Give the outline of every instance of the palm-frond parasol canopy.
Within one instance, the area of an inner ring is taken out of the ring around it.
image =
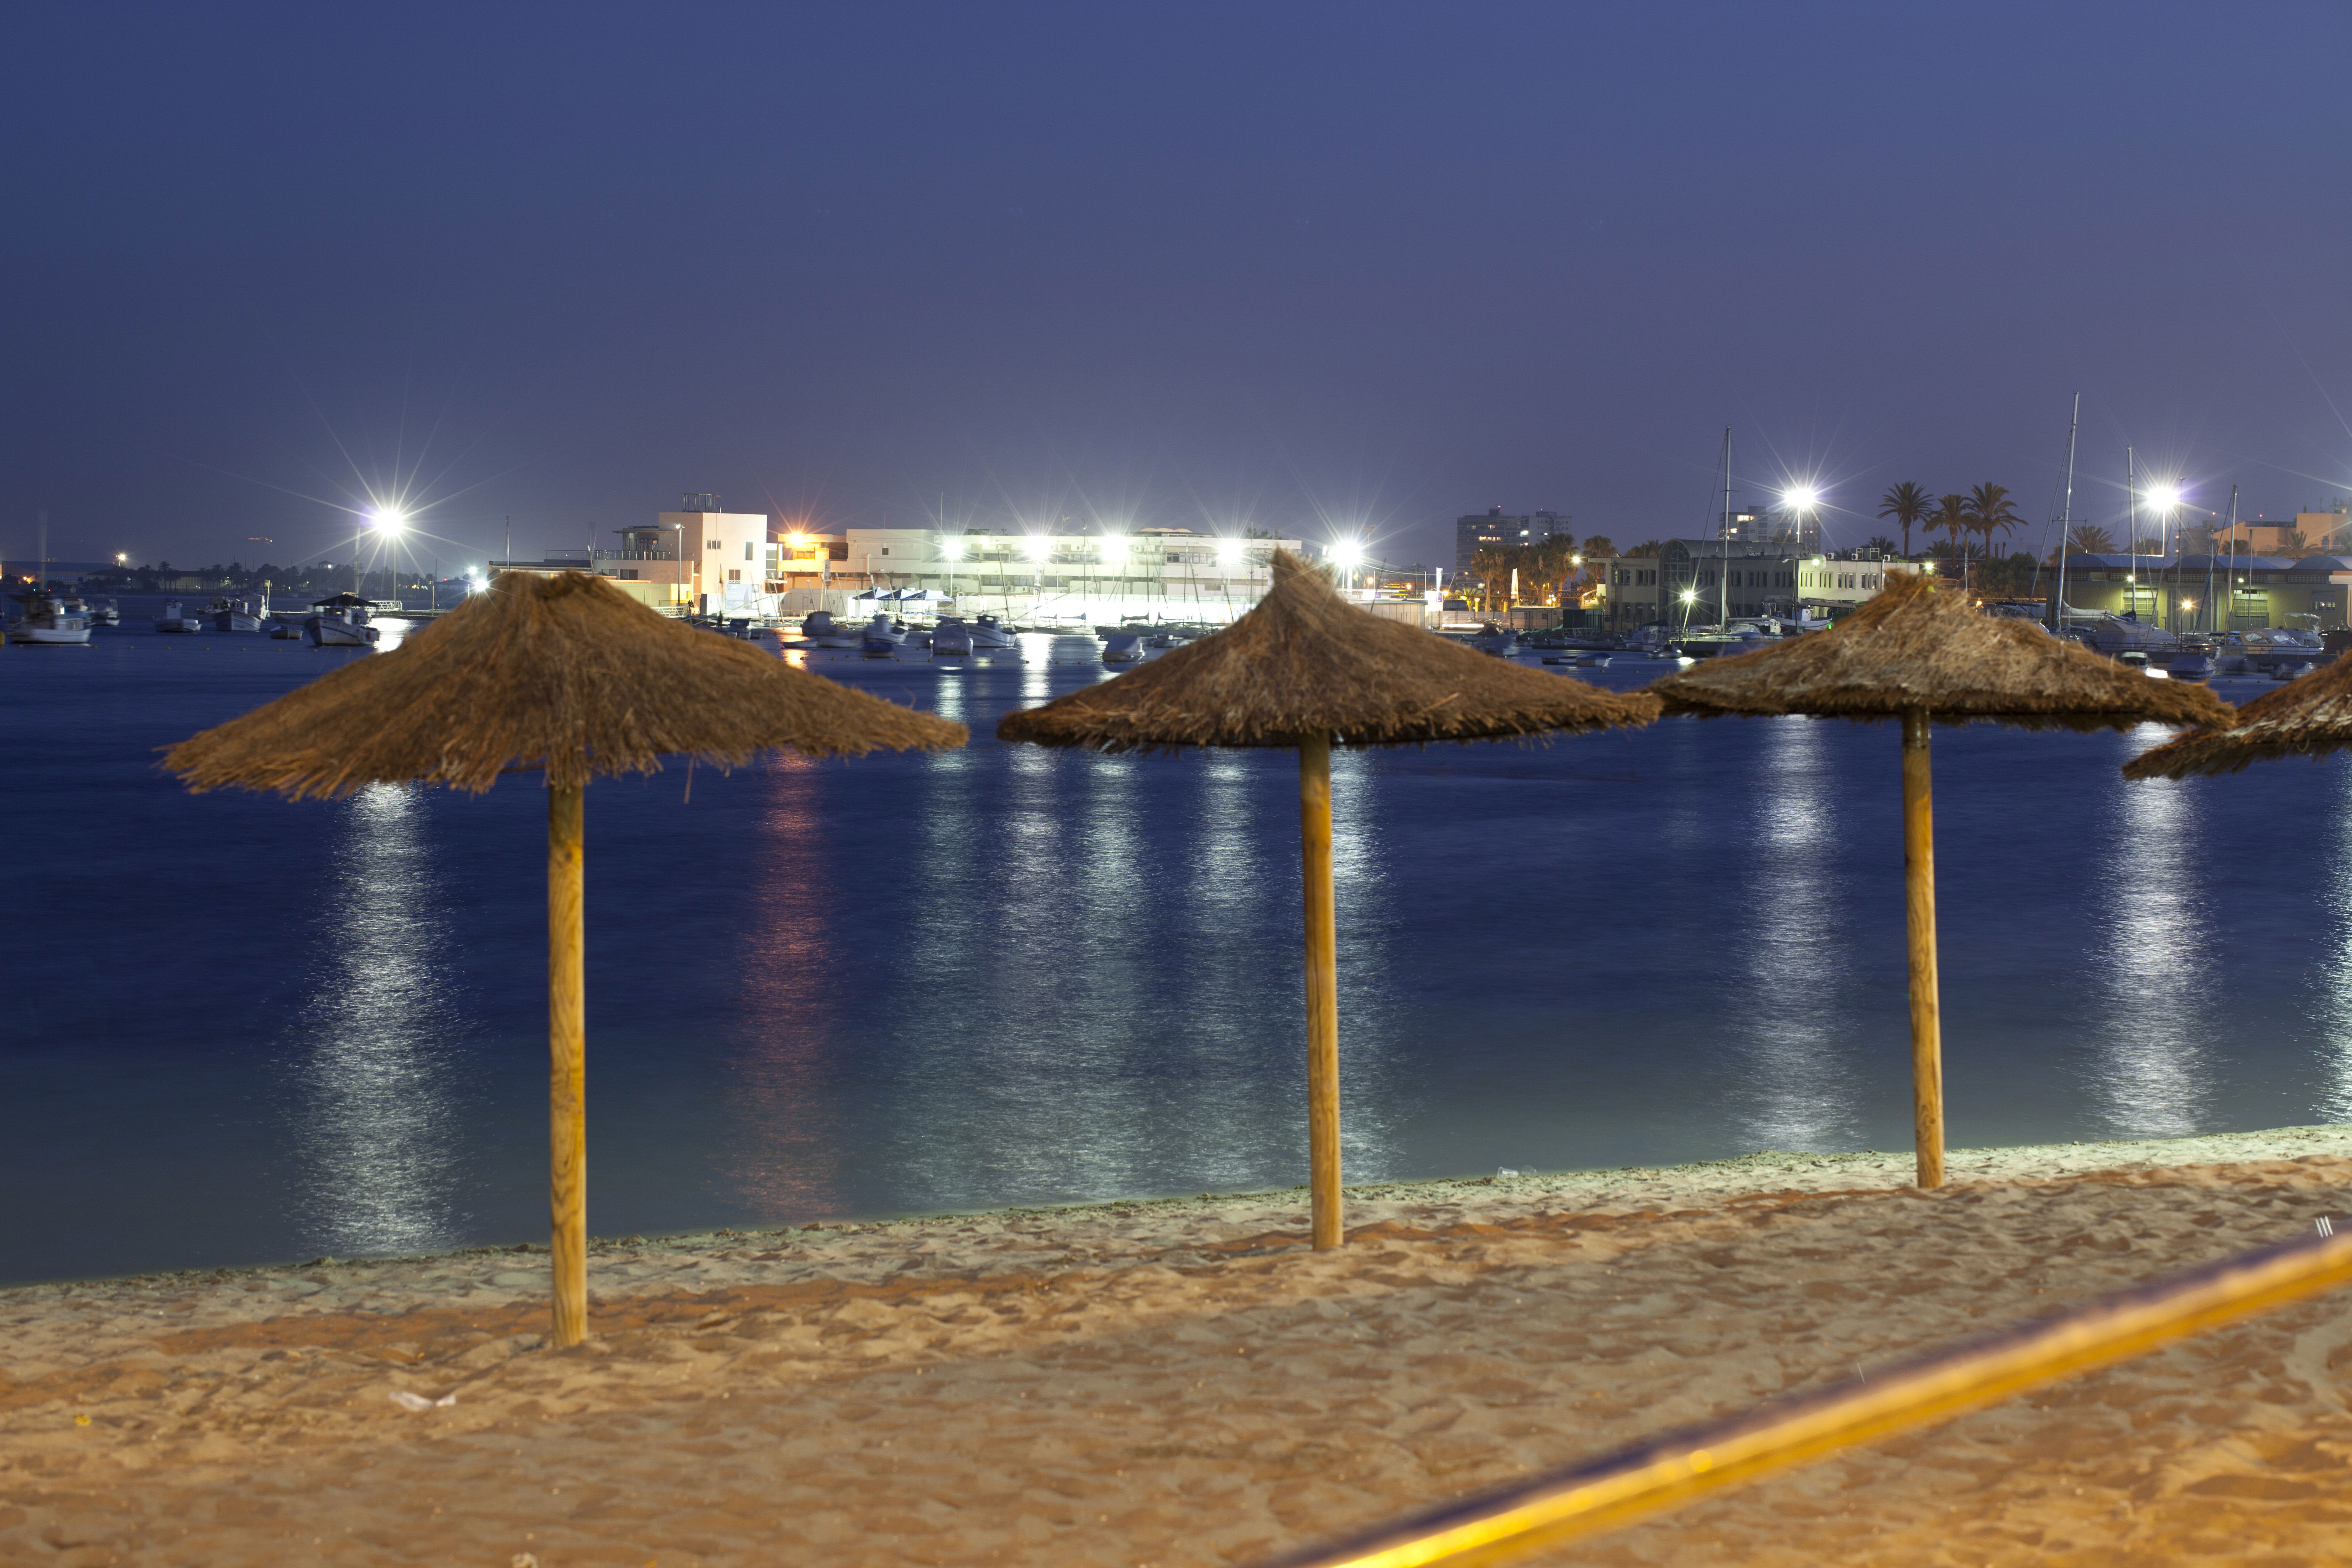
[[[2352,659],[2339,656],[2329,663],[2246,704],[2223,726],[2200,728],[2141,754],[2122,767],[2125,777],[2135,780],[2174,779],[2241,771],[2257,761],[2303,757],[2313,759],[2352,746]]]
[[[1900,719],[1904,726],[1902,777],[1917,1183],[1925,1188],[1942,1184],[1944,1143],[1939,1005],[1936,952],[1929,724],[1986,721],[2028,729],[2126,730],[2148,721],[2179,725],[2225,723],[2231,708],[2200,686],[2160,680],[2050,636],[2032,622],[1983,616],[1957,593],[1938,593],[1924,574],[1889,573],[1886,588],[1835,626],[1758,652],[1721,659],[1664,678],[1649,688],[1671,713],[1724,716],[1807,715],[1867,721]]]
[[[342,796],[373,783],[425,782],[480,794],[509,771],[540,771],[548,792],[553,1344],[574,1344],[585,1336],[584,1012],[583,962],[583,787],[598,776],[659,772],[661,756],[684,753],[722,766],[739,765],[771,747],[824,756],[961,746],[965,727],[854,691],[733,641],[661,616],[598,577],[571,572],[550,577],[501,574],[480,594],[387,652],[373,654],[169,750],[163,763],[196,792],[232,786],[301,799]]]
[[[1612,693],[1499,660],[1344,602],[1324,574],[1277,548],[1269,595],[1231,626],[1118,677],[1003,719],[997,732],[1003,740],[1108,752],[1178,752],[1192,747],[1297,749],[1300,761],[1312,1244],[1318,1249],[1342,1241],[1335,915],[1331,859],[1329,756],[1332,742],[1358,747],[1496,739],[1643,725],[1657,717],[1655,699]]]

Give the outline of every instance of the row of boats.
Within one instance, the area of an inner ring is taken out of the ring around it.
[[[946,615],[929,624],[908,624],[878,613],[864,625],[845,625],[822,609],[808,616],[802,623],[799,638],[774,637],[780,647],[854,650],[874,658],[894,658],[909,647],[928,650],[934,659],[958,660],[1018,649],[1018,634],[1024,630],[1055,636],[1090,636],[1103,642],[1102,661],[1109,666],[1141,662],[1149,649],[1174,648],[1215,628],[1205,626],[1166,624],[1102,627],[1062,626],[1014,626],[990,614],[967,619]],[[754,636],[745,622],[736,635]]]
[[[270,611],[267,595],[239,598],[215,597],[198,613],[187,613],[184,600],[167,601],[162,613],[152,619],[152,630],[163,635],[196,635],[209,628],[219,633],[265,634],[281,640],[307,639],[314,647],[367,647],[378,644],[381,633],[372,623],[373,613],[388,606],[348,593],[314,602],[306,616]],[[94,627],[121,626],[122,616],[115,600],[94,604],[72,595],[43,593],[14,596],[24,611],[6,626],[5,641],[25,646],[88,646]]]

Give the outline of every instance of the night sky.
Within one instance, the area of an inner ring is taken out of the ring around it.
[[[2081,517],[2114,521],[2126,442],[2215,507],[2240,483],[2249,516],[2351,495],[2352,5],[1123,5],[11,7],[0,52],[0,549],[23,556],[47,508],[54,558],[289,561],[334,553],[372,490],[422,505],[444,566],[481,559],[510,515],[519,554],[649,519],[687,489],[831,524],[991,524],[1072,516],[1129,524],[1369,531],[1391,559],[1451,561],[1450,518],[1491,505],[1561,510],[1621,543],[1705,529],[1722,427],[1736,426],[1743,500],[1804,475],[1828,486],[1832,544],[1878,532],[1874,499],[1892,481],[2009,484],[2039,531],[2063,466],[2069,395],[2083,393]]]

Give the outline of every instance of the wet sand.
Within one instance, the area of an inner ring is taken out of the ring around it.
[[[0,1561],[71,1564],[412,1563],[687,1564],[1231,1564],[1780,1394],[1847,1379],[1909,1354],[2277,1239],[2352,1209],[2352,1128],[2320,1127],[2178,1141],[1954,1152],[1948,1189],[1917,1193],[1906,1155],[1768,1155],[1695,1166],[1356,1188],[1349,1247],[1319,1257],[1305,1249],[1301,1193],[1170,1200],[599,1244],[590,1264],[595,1339],[566,1352],[544,1350],[544,1249],[36,1286],[0,1294]],[[1543,1558],[1589,1563],[2323,1563],[2352,1554],[2352,1294],[2345,1292]]]

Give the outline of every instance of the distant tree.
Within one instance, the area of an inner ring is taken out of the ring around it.
[[[1911,557],[1910,539],[1912,527],[1927,522],[1932,514],[1932,506],[1924,489],[1914,481],[1903,481],[1890,488],[1881,499],[1881,505],[1876,515],[1883,519],[1893,519],[1900,525],[1903,534],[1902,556]]]
[[[1587,538],[1581,547],[1581,552],[1588,557],[1611,557],[1617,554],[1613,542],[1606,536],[1594,535]]]
[[[1985,555],[1990,557],[1996,534],[2009,532],[2021,525],[2024,520],[2016,512],[2006,487],[1988,482],[1974,486],[1965,502],[1969,531],[1983,537]]]
[[[1938,510],[1927,520],[1929,526],[1944,532],[1956,551],[1959,549],[1963,538],[1970,530],[1967,497],[1958,494],[1948,494],[1941,498]]]
[[[2165,542],[2154,537],[2141,537],[2129,552],[2140,555],[2162,557],[2167,553]]]
[[[2107,529],[2097,525],[2084,524],[2074,527],[2066,536],[2067,553],[2109,554],[2117,552],[2114,537]]]
[[[1895,542],[1884,536],[1874,536],[1864,542],[1864,548],[1878,552],[1883,555],[1893,555],[1908,552],[1898,552]]]
[[[1635,545],[1624,552],[1626,558],[1656,558],[1662,553],[1662,542],[1656,540],[1649,540]]]

